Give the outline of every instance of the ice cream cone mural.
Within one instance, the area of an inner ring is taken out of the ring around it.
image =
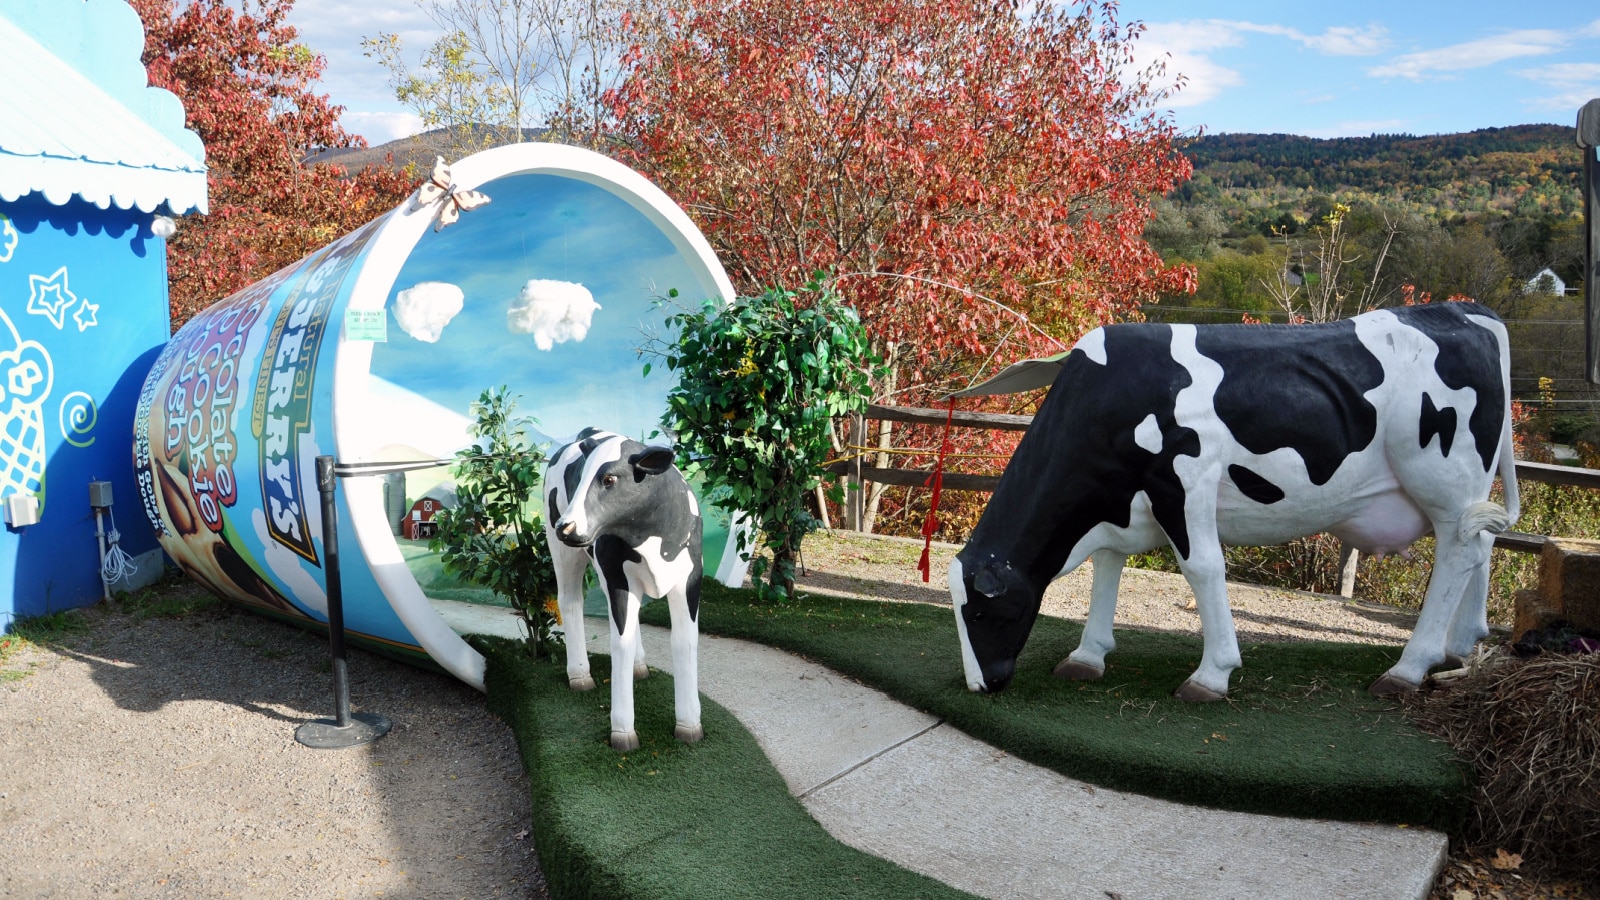
[[[46,461],[44,405],[50,394],[54,378],[53,366],[49,353],[36,341],[22,339],[9,316],[0,309],[0,376],[0,496],[22,493],[36,494],[41,490]]]
[[[642,438],[658,427],[670,376],[661,371],[643,379],[636,350],[671,314],[656,303],[673,289],[689,303],[733,294],[726,277],[701,235],[675,205],[639,175],[599,155],[571,147],[520,143],[438,166],[413,200],[319,252],[210,308],[181,329],[155,363],[139,399],[134,463],[143,503],[169,555],[191,575],[231,599],[306,622],[325,622],[326,587],[315,457],[332,454],[341,464],[441,457],[470,444],[468,408],[483,389],[507,384],[543,434],[564,435],[593,424]],[[400,546],[387,509],[407,509],[446,474],[441,470],[390,488],[407,494],[386,504],[381,477],[350,477],[339,484],[338,508],[345,618],[351,637],[394,652],[424,655],[469,683],[481,686],[482,659],[444,623],[407,563],[427,551],[425,540]]]

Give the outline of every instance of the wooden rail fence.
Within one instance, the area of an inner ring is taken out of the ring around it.
[[[948,415],[953,427],[993,430],[1026,431],[1033,420],[1030,416],[967,412],[948,413],[938,409],[874,405],[852,421],[850,444],[855,448],[866,447],[868,420],[944,426]],[[863,458],[875,455],[877,449],[855,450],[857,456],[829,465],[828,470],[847,477],[847,517],[854,523],[860,523],[865,482],[900,486],[922,487],[931,470],[885,467],[866,464]],[[1519,481],[1539,482],[1600,490],[1600,470],[1532,462],[1517,461],[1516,470]],[[943,489],[992,492],[998,484],[1000,476],[947,473],[943,476]],[[1547,537],[1517,532],[1506,532],[1496,536],[1495,546],[1510,551],[1538,553],[1542,550]]]

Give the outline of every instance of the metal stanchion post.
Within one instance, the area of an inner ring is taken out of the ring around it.
[[[345,651],[343,609],[338,557],[335,459],[331,456],[319,456],[316,460],[317,480],[321,501],[330,657],[334,679],[336,716],[333,720],[321,719],[303,724],[296,731],[296,741],[316,749],[340,749],[367,744],[380,738],[390,731],[391,723],[385,716],[375,713],[350,713]]]

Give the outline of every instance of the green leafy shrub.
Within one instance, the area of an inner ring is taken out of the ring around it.
[[[538,500],[546,454],[528,438],[527,427],[535,420],[514,416],[516,401],[503,386],[484,391],[470,409],[475,421],[470,432],[480,444],[458,452],[451,470],[456,482],[457,508],[441,510],[435,518],[439,528],[429,547],[441,553],[441,562],[447,572],[503,595],[528,627],[528,648],[534,657],[553,654],[562,639],[553,629],[559,622],[554,596],[556,588],[554,567],[544,537]]]
[[[818,276],[797,291],[776,287],[725,307],[708,300],[699,310],[670,316],[667,323],[679,331],[678,341],[664,352],[666,365],[678,374],[679,382],[669,395],[664,427],[677,437],[679,461],[688,476],[703,478],[710,501],[731,512],[742,511],[754,516],[771,559],[756,558],[752,572],[757,582],[768,572],[767,592],[791,599],[794,591],[794,558],[803,535],[816,526],[803,500],[822,481],[822,465],[832,453],[831,419],[864,410],[877,362],[857,313]]]

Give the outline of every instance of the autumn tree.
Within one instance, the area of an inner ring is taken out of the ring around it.
[[[880,393],[916,403],[963,386],[988,365],[1053,351],[1094,324],[1136,315],[1140,303],[1192,286],[1188,268],[1166,266],[1142,236],[1152,201],[1190,173],[1189,163],[1174,149],[1175,127],[1153,107],[1163,96],[1151,86],[1154,72],[1134,71],[1131,49],[1141,27],[1118,24],[1115,3],[1087,3],[1064,9],[978,0],[680,0],[634,20],[634,40],[613,106],[628,161],[660,183],[695,218],[743,293],[803,284],[818,269],[833,272],[838,290],[857,307],[878,349],[897,364]]]
[[[1292,242],[1287,232],[1277,232],[1285,247],[1280,264],[1262,283],[1292,322],[1327,323],[1369,311],[1375,307],[1382,279],[1382,271],[1400,227],[1399,222],[1385,218],[1385,237],[1366,274],[1354,274],[1353,269],[1365,262],[1363,253],[1354,248],[1345,225],[1352,207],[1342,202],[1330,202],[1330,208],[1312,230],[1310,241]]]
[[[602,97],[614,85],[628,0],[419,0],[419,7],[443,32],[414,65],[408,61],[406,47],[398,35],[384,32],[362,39],[366,54],[384,65],[397,98],[419,115],[427,129],[445,129],[447,142],[455,155],[524,139],[524,129],[540,129],[547,140],[598,147],[600,128],[608,115]]]
[[[300,258],[394,207],[408,192],[415,180],[388,167],[370,167],[351,174],[339,165],[304,162],[308,155],[322,149],[366,146],[362,138],[346,133],[337,122],[342,109],[314,90],[326,61],[298,42],[296,30],[285,22],[293,0],[192,0],[180,8],[173,0],[130,0],[146,27],[144,62],[152,85],[172,91],[184,102],[188,127],[199,134],[206,148],[210,214],[185,217],[169,246],[170,300],[174,329],[211,303]]]

